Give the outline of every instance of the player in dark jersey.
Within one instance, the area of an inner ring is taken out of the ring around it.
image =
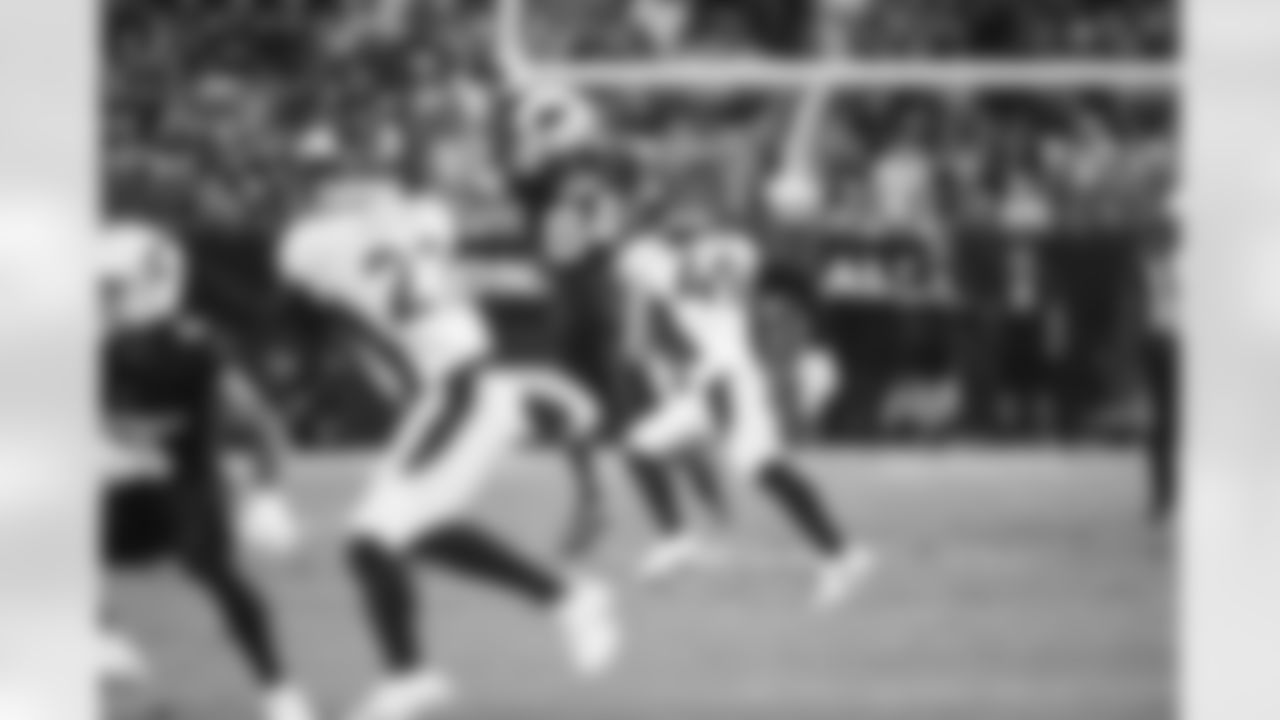
[[[565,549],[573,556],[584,556],[595,546],[605,527],[600,482],[604,443],[614,438],[654,398],[651,380],[627,353],[628,333],[634,330],[619,276],[619,252],[632,228],[629,205],[634,169],[627,158],[615,151],[592,148],[548,162],[522,177],[521,194],[530,223],[538,229],[552,294],[550,333],[558,364],[590,391],[602,409],[604,435],[598,447],[571,447],[570,457],[577,483],[576,504]],[[659,467],[640,462],[627,462],[628,472],[660,533],[666,538],[683,537],[688,525],[677,495],[677,472],[686,474],[718,519],[725,516],[723,496],[714,480],[699,468]]]
[[[841,379],[837,363],[828,346],[830,333],[824,326],[820,297],[811,271],[797,262],[774,258],[765,264],[760,278],[757,316],[757,335],[773,377],[778,402],[791,432],[810,433],[820,429],[825,415],[838,391]]]
[[[113,227],[102,242],[101,289],[107,324],[103,362],[105,442],[113,461],[107,468],[102,547],[112,571],[134,570],[165,561],[175,562],[210,600],[263,693],[263,717],[267,720],[309,720],[314,716],[307,700],[290,680],[279,652],[270,614],[239,558],[239,532],[265,550],[285,550],[294,542],[297,528],[274,482],[279,466],[279,434],[250,382],[240,373],[210,331],[179,312],[186,268],[180,250],[158,229],[130,222]],[[236,516],[224,462],[232,443],[240,446],[256,464],[257,487],[246,493],[244,517]]]

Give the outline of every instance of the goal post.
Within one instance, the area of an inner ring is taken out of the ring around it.
[[[1175,95],[1181,85],[1181,69],[1176,62],[1157,60],[1055,59],[983,60],[971,59],[821,59],[813,60],[670,58],[565,60],[534,57],[528,46],[526,33],[533,25],[530,15],[541,0],[497,0],[499,7],[497,22],[498,53],[509,82],[516,84],[547,84],[594,93],[642,95],[658,93],[720,97],[738,94],[756,94],[786,98],[791,115],[779,160],[783,169],[802,169],[810,159],[810,153],[833,97],[853,93],[928,93],[943,96],[960,96],[1007,92],[1038,94],[1098,92],[1126,95]]]

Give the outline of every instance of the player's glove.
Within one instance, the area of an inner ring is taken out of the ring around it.
[[[268,558],[281,559],[294,554],[301,543],[302,530],[297,517],[287,499],[279,491],[268,489],[251,490],[245,499],[240,518],[240,530],[242,539],[256,552]]]

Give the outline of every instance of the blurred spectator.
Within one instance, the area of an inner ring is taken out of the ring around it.
[[[826,56],[877,57],[1098,57],[1169,58],[1176,52],[1178,8],[1174,0],[825,0],[631,0],[625,12],[617,12],[618,0],[526,0],[526,35],[537,54],[555,57],[594,58],[751,54],[776,57]]]

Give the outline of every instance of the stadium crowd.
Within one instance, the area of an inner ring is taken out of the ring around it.
[[[630,91],[571,97],[567,102],[600,117],[611,147],[637,160],[650,199],[677,186],[747,220],[776,255],[801,258],[828,293],[851,389],[830,423],[834,432],[903,426],[1076,430],[1140,397],[1140,351],[1154,299],[1144,279],[1152,248],[1170,245],[1176,225],[1176,101],[1167,93],[1002,92],[998,93],[850,92],[834,101],[815,139],[807,174],[781,173],[778,165],[794,98],[765,92],[663,93]],[[256,299],[273,293],[259,257],[284,224],[325,184],[391,174],[441,185],[463,206],[476,251],[518,261],[536,257],[540,232],[524,221],[514,181],[529,153],[520,140],[524,88],[504,86],[492,2],[473,0],[342,2],[336,0],[110,0],[107,15],[111,74],[105,78],[104,201],[113,212],[143,212],[181,227],[205,258],[207,301],[236,323],[249,345],[273,340],[270,366],[283,376],[298,370],[286,344],[306,323],[284,322]],[[590,46],[577,41],[603,3],[584,0],[532,0],[526,4],[532,47],[561,57],[655,51],[653,35],[664,35],[658,51],[743,48],[795,55],[835,42],[770,19],[785,4],[788,16],[840,12],[839,53],[869,56],[1167,56],[1173,52],[1172,14],[1165,0],[1024,2],[853,1],[815,2],[638,0],[591,34]],[[536,300],[494,300],[518,315]]]
[[[683,56],[862,57],[1008,57],[1169,58],[1177,52],[1176,13],[1171,0],[1043,0],[1033,3],[1012,0],[633,0],[623,3],[607,0],[529,0],[526,26],[531,45],[541,57],[644,58]]]

